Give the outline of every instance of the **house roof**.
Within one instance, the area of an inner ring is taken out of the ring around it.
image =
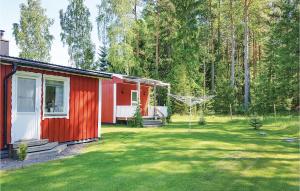
[[[53,64],[44,62],[27,59],[26,59],[15,57],[0,55],[0,62],[7,63],[11,63],[9,64],[15,63],[19,66],[29,67],[54,71],[83,75],[95,77],[110,78],[112,78],[112,74],[104,72],[89,70],[85,70],[71,67]]]
[[[15,63],[19,66],[29,67],[48,70],[61,72],[68,73],[77,74],[95,77],[110,78],[116,77],[117,78],[122,80],[126,82],[132,82],[136,83],[140,82],[141,83],[153,86],[160,86],[165,87],[170,86],[170,84],[157,80],[139,77],[120,74],[106,72],[91,70],[85,70],[67,66],[65,66],[38,61],[27,59],[21,58],[2,55],[0,55],[0,62],[7,63],[11,63],[9,64]]]
[[[171,85],[169,83],[165,83],[165,82],[153,79],[151,79],[140,77],[126,75],[113,73],[108,73],[110,74],[114,77],[115,77],[124,81],[125,82],[131,82],[136,83],[140,82],[140,83],[149,85],[153,86],[157,86],[166,87]]]

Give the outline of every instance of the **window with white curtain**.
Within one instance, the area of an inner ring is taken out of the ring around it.
[[[66,116],[68,112],[68,108],[69,102],[68,104],[69,98],[69,80],[66,79],[68,78],[58,77],[57,79],[53,78],[49,78],[45,77],[44,84],[44,111],[45,115],[43,116]]]

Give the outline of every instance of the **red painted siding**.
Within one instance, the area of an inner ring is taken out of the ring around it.
[[[11,72],[12,68],[10,65],[4,65],[0,64],[0,82],[1,80],[0,87],[0,127],[0,146],[1,150],[4,146],[3,133],[4,128],[3,123],[3,117],[4,107],[3,103],[4,95],[4,80],[5,76],[9,74]],[[8,83],[8,115],[7,119],[8,123],[7,136],[7,142],[10,143],[11,128],[11,78]]]
[[[122,83],[118,83],[117,86],[117,105],[131,105],[131,91],[133,90],[137,90],[137,84]],[[142,115],[145,116],[148,114],[148,110],[149,94],[149,88],[151,87],[147,86],[141,85],[140,100],[141,98],[141,107]]]
[[[102,117],[101,121],[104,123],[113,123],[113,103],[113,83],[115,83],[111,80],[102,80],[102,113]]]
[[[49,118],[43,119],[41,114],[41,138],[46,139],[46,137],[50,141],[57,141],[62,142],[93,138],[97,138],[98,124],[98,79],[55,72],[45,71],[41,70],[18,67],[18,71],[22,70],[50,75],[65,76],[70,78],[70,90],[69,113],[69,118]],[[0,137],[1,135],[0,147],[2,150],[3,146],[3,139],[2,141],[3,133],[3,84],[4,78],[11,70],[11,66],[5,65],[0,64],[0,77],[1,81],[0,88],[0,99],[1,97],[0,105],[0,123],[2,128],[0,128]],[[11,79],[9,83],[8,110],[8,143],[10,143],[11,137]],[[40,107],[43,108],[43,100]],[[43,90],[43,84],[42,87]]]

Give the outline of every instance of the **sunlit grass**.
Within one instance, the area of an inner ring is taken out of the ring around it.
[[[13,171],[1,172],[1,190],[123,190],[179,190],[220,190],[237,191],[244,190],[279,191],[283,190],[290,191],[299,189],[299,172],[300,168],[299,157],[299,142],[285,142],[286,137],[299,139],[299,123],[297,117],[279,117],[275,120],[271,117],[264,118],[264,125],[261,130],[268,135],[263,136],[249,126],[247,118],[234,116],[233,120],[227,116],[206,116],[207,123],[204,127],[197,124],[198,116],[192,118],[193,122],[190,130],[188,125],[189,116],[181,116],[177,115],[172,118],[172,123],[162,128],[132,128],[124,126],[107,126],[103,128],[103,139],[87,147],[81,155],[72,158],[54,161],[36,165]]]

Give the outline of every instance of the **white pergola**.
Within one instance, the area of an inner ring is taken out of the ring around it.
[[[167,101],[169,104],[170,100],[170,96],[169,98],[171,88],[170,83],[166,83],[158,80],[145,78],[139,77],[130,76],[126,75],[117,74],[113,74],[113,76],[123,80],[124,82],[133,83],[137,84],[137,91],[138,101],[140,104],[140,92],[141,84],[145,84],[148,85],[153,86],[154,92],[154,113],[156,113],[157,99],[156,100],[157,94],[157,87],[162,87],[167,88],[168,93],[167,94]]]

